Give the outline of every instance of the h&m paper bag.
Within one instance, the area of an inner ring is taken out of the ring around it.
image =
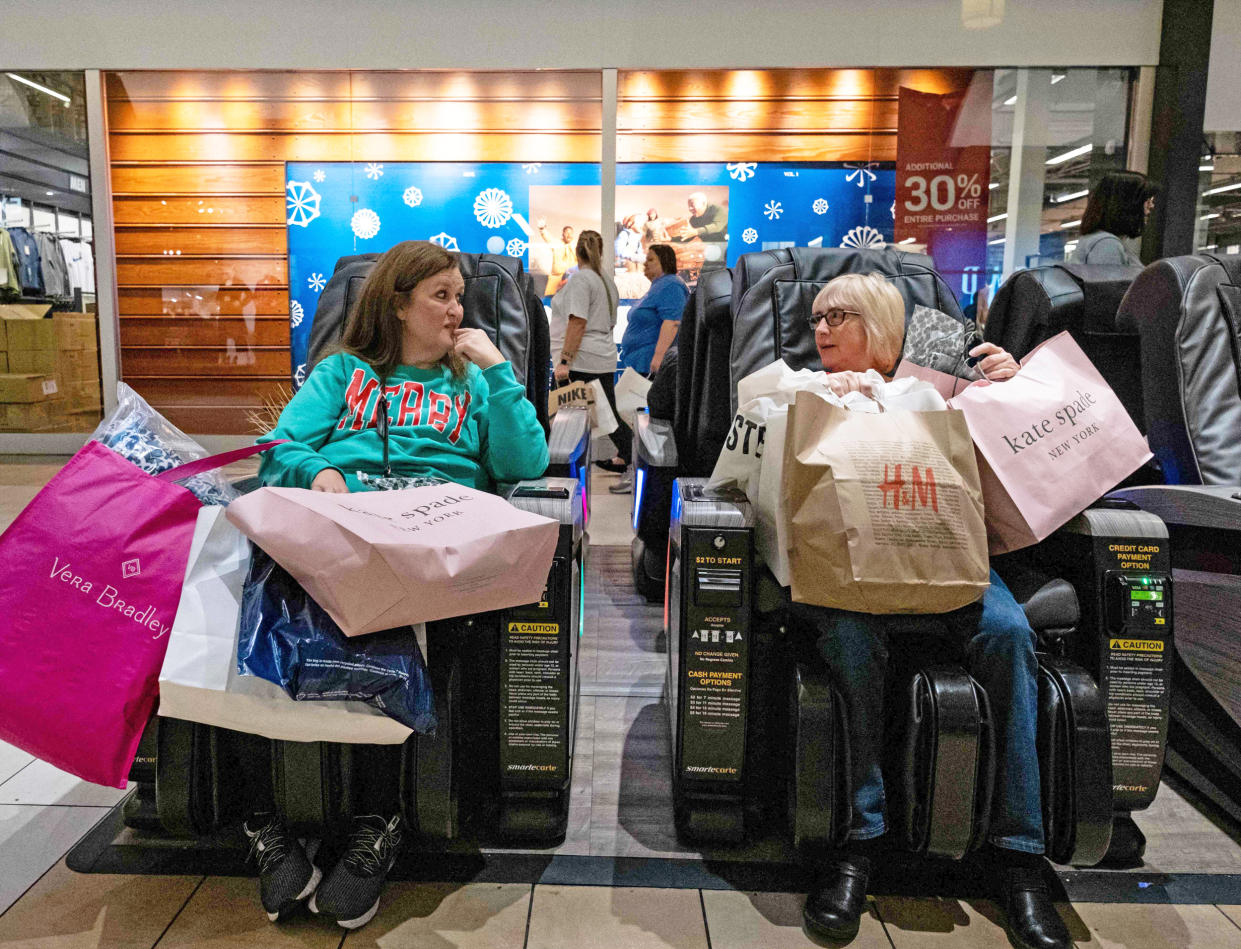
[[[391,491],[336,494],[293,488],[264,487],[231,503],[226,516],[293,576],[348,636],[537,602],[544,588],[556,548],[559,526],[556,521],[521,510],[493,494],[453,483]]]
[[[783,455],[792,597],[795,601],[867,613],[943,613],[977,601],[989,585],[989,570],[979,477],[970,435],[961,412],[888,410],[874,414],[852,411],[811,392],[799,392],[790,411]]]

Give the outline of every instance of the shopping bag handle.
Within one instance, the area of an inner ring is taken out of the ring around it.
[[[157,479],[170,482],[180,481],[198,474],[220,468],[268,450],[288,440],[276,440],[264,444],[254,445],[210,456],[183,464],[155,475]]]

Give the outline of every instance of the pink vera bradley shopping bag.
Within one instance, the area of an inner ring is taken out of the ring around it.
[[[157,681],[178,604],[200,502],[176,481],[226,465],[272,447],[272,443],[233,451],[195,461],[152,476],[98,442],[90,441],[59,471],[0,537],[0,738],[62,769],[97,784],[124,788],[141,734],[157,698]]]
[[[1146,442],[1121,402],[1068,332],[1061,332],[1026,354],[1015,377],[999,383],[975,382],[953,397],[948,405],[964,412],[978,456],[990,553],[995,554],[1017,550],[1041,541],[1152,458]]]

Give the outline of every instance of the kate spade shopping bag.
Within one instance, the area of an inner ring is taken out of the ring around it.
[[[156,699],[158,677],[178,603],[200,502],[176,481],[218,468],[268,449],[273,442],[202,459],[151,476],[98,442],[90,441],[57,473],[0,538],[0,728],[0,738],[62,769],[94,783],[123,788],[140,738]]]
[[[496,495],[452,483],[390,491],[336,494],[301,489],[264,487],[229,504],[226,517],[292,575],[349,637],[454,616],[513,607],[538,601],[546,583],[560,530],[556,521],[520,510]]]
[[[998,383],[977,382],[956,395],[949,404],[963,413],[978,453],[990,551],[994,554],[1017,550],[1044,539],[1153,457],[1125,408],[1069,333],[1063,331],[1032,350],[1021,362],[1021,370],[1009,380]]]

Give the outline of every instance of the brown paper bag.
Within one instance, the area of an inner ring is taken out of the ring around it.
[[[836,406],[812,392],[799,392],[790,411],[784,449],[784,466],[792,596],[795,601],[865,613],[945,613],[978,600],[989,586],[989,567],[979,474],[969,431],[959,411],[856,413]]]

